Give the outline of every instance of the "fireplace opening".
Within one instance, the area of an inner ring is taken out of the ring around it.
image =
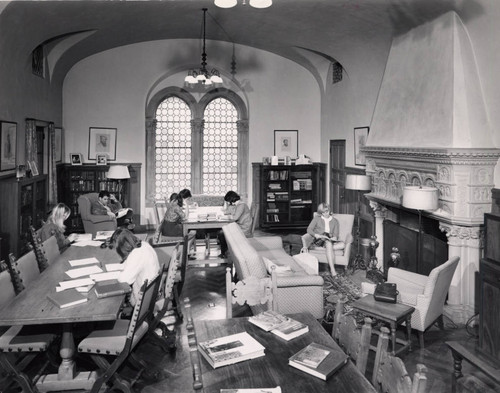
[[[426,217],[422,216],[422,248],[420,261],[417,260],[419,240],[418,215],[408,211],[397,209],[395,212],[395,220],[389,219],[384,220],[383,226],[384,234],[384,272],[387,273],[388,268],[392,266],[390,256],[393,247],[397,247],[401,256],[398,267],[402,269],[425,275],[428,275],[432,269],[448,260],[448,247],[446,235],[439,230],[439,221]]]

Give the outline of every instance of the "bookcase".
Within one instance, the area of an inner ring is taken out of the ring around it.
[[[19,180],[15,177],[11,177],[0,180],[0,224],[0,232],[6,233],[10,234],[10,250],[18,257],[29,251],[28,245],[29,237],[29,226],[32,225],[37,229],[42,226],[42,220],[46,219],[48,212],[47,200],[48,196],[47,179],[47,175],[41,175],[29,178],[24,178]]]
[[[314,163],[310,165],[280,165],[276,166],[253,163],[254,177],[254,200],[260,205],[260,227],[264,229],[271,228],[305,227],[310,223],[319,203],[325,199],[325,185],[326,163]]]
[[[67,232],[84,232],[82,221],[79,213],[78,202],[79,196],[85,194],[93,192],[99,192],[103,190],[118,194],[118,189],[119,185],[118,180],[106,178],[110,165],[94,165],[88,164],[80,165],[62,164],[58,166],[58,200],[68,205],[72,212],[70,217],[66,222]],[[140,223],[140,187],[141,163],[127,163],[121,165],[127,165],[130,173],[130,179],[122,180],[122,194],[123,206],[132,208],[134,212],[133,218],[135,223]]]

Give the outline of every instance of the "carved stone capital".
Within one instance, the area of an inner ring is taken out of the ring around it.
[[[383,218],[385,219],[387,215],[387,208],[383,205],[375,201],[369,201],[369,204],[372,209],[374,212],[374,216],[377,218]]]
[[[456,225],[449,224],[440,222],[439,229],[446,234],[449,244],[459,246],[465,243],[471,246],[480,247],[482,248],[484,236],[483,230],[479,226],[471,227],[467,227]]]

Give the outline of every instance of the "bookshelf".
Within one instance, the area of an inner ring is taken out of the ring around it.
[[[254,178],[254,200],[260,204],[260,228],[277,228],[306,227],[311,221],[318,204],[325,199],[325,182],[326,164],[320,163],[314,163],[310,165],[284,165],[272,166],[254,162],[253,166]]]
[[[84,232],[83,226],[79,212],[78,203],[78,197],[81,195],[94,192],[98,193],[103,190],[107,190],[111,193],[118,193],[118,180],[108,179],[107,175],[110,165],[92,165],[88,164],[80,165],[62,164],[58,166],[58,200],[68,205],[72,212],[70,217],[66,222],[67,232]],[[122,194],[123,202],[123,206],[132,208],[134,212],[133,218],[135,223],[140,223],[140,187],[141,163],[127,163],[130,175],[130,179],[121,182],[124,184]]]
[[[47,175],[40,175],[29,178],[24,178],[19,180],[15,177],[4,178],[0,182],[0,211],[0,232],[10,234],[10,250],[19,257],[29,251],[28,245],[29,239],[29,226],[33,225],[36,230],[42,226],[42,220],[46,219],[48,212],[47,200],[48,196],[47,181]]]

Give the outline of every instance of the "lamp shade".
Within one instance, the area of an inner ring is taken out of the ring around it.
[[[438,207],[438,188],[432,187],[406,186],[403,190],[403,196],[402,205],[408,208],[420,210],[436,210]]]
[[[350,190],[354,190],[367,191],[371,190],[371,181],[370,176],[364,175],[358,175],[348,174],[346,177],[345,188]]]
[[[215,0],[214,3],[217,7],[224,8],[231,8],[237,5],[237,0]]]
[[[112,165],[109,170],[107,174],[107,178],[114,179],[126,179],[130,178],[130,174],[127,165]]]
[[[259,8],[267,8],[271,6],[272,4],[272,0],[250,0],[249,3],[252,7]]]

